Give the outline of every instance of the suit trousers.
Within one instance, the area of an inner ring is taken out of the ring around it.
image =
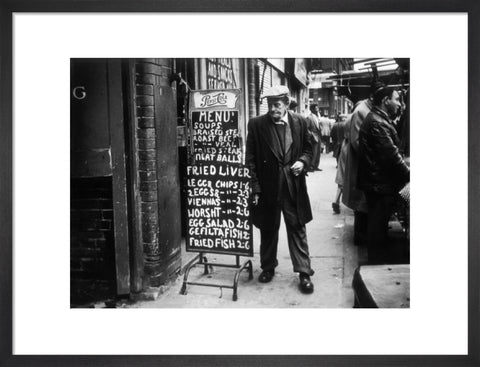
[[[379,264],[388,262],[388,249],[389,245],[388,234],[388,225],[394,206],[394,197],[391,195],[384,195],[366,192],[366,196],[368,208],[367,231],[367,241],[368,261],[372,264]]]
[[[272,230],[260,230],[261,236],[260,254],[261,268],[265,271],[274,270],[278,263],[277,257],[278,239],[278,235],[280,224],[280,214],[283,213],[287,233],[288,245],[294,272],[305,273],[312,276],[315,272],[311,269],[311,265],[305,225],[300,223],[297,216],[295,203],[284,190],[283,198],[278,204],[275,212],[270,214],[275,216],[275,228]]]
[[[312,146],[313,154],[312,158],[311,165],[310,169],[314,170],[319,168],[320,161],[321,155],[321,141],[315,142],[312,138]]]

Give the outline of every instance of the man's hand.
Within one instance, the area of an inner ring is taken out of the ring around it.
[[[253,199],[253,204],[256,206],[258,203],[260,196],[259,194],[254,194]]]
[[[303,171],[304,167],[304,163],[301,161],[296,161],[290,168],[293,174],[293,175],[297,176]]]

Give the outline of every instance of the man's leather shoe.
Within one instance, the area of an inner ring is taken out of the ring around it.
[[[314,286],[310,279],[310,277],[308,274],[302,273],[299,275],[300,281],[299,286],[302,293],[308,294],[313,293],[314,289]]]
[[[259,282],[263,283],[267,283],[271,281],[274,275],[274,270],[270,270],[268,271],[262,271],[258,278]]]

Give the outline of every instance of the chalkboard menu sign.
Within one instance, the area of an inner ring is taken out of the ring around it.
[[[193,156],[192,162],[187,168],[187,251],[220,253],[253,257],[252,228],[249,213],[249,171],[242,161],[242,148],[239,130],[239,123],[243,122],[243,114],[240,105],[241,90],[237,89],[215,90],[192,91],[190,102],[191,139]]]

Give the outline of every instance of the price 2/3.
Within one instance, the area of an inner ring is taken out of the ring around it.
[[[236,199],[236,204],[240,206],[247,207],[248,205],[247,199],[245,197],[241,197],[239,195]]]

